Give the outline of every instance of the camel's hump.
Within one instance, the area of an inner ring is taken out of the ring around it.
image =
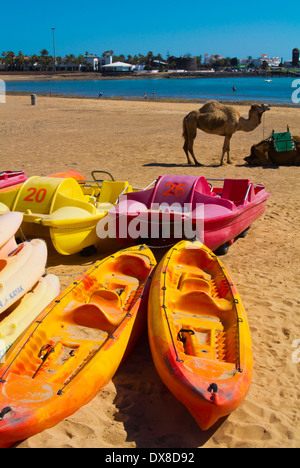
[[[206,103],[199,109],[200,113],[214,113],[218,114],[219,113],[223,113],[227,114],[229,112],[234,112],[235,114],[236,110],[235,111],[234,107],[222,104],[217,101],[210,101]]]

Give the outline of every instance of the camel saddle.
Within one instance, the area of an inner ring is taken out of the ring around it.
[[[289,128],[287,125],[287,131],[285,132],[275,133],[273,129],[272,135],[272,139],[274,147],[276,152],[290,151],[294,151],[295,149],[295,143],[293,138],[289,130]]]

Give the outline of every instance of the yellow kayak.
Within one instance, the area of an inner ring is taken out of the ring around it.
[[[90,183],[72,178],[54,177],[43,177],[35,176],[28,179],[22,186],[12,187],[0,193],[0,214],[8,210],[13,212],[17,211],[23,213],[22,231],[26,237],[50,237],[54,247],[60,254],[69,255],[79,252],[88,247],[93,246],[97,247],[101,241],[97,235],[96,226],[99,221],[106,216],[109,210],[117,201],[121,194],[131,192],[132,188],[127,181],[104,180],[101,185],[96,181]]]
[[[185,405],[201,428],[206,431],[220,418],[229,414],[242,403],[250,387],[252,377],[253,363],[251,338],[246,314],[239,295],[227,271],[216,255],[200,242],[181,241],[172,248],[161,261],[157,268],[152,281],[148,305],[148,327],[150,347],[156,368],[163,381],[173,394]]]
[[[98,262],[63,292],[43,311],[15,344],[8,351],[5,362],[0,368],[0,448],[8,447],[17,441],[22,440],[56,424],[89,402],[114,375],[120,364],[127,356],[146,326],[148,294],[153,271],[156,261],[151,251],[145,246],[137,246],[116,253]]]

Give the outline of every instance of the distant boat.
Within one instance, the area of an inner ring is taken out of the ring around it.
[[[272,82],[272,80],[270,79],[265,79],[265,82]]]

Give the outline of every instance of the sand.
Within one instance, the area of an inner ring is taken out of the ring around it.
[[[231,153],[234,165],[219,166],[223,138],[199,132],[195,144],[196,154],[205,167],[189,167],[182,149],[182,117],[198,105],[194,103],[172,103],[54,98],[37,96],[37,106],[30,106],[30,96],[7,96],[6,104],[0,104],[0,170],[24,170],[28,177],[75,169],[89,178],[93,169],[110,171],[116,179],[128,179],[134,186],[143,187],[162,174],[178,174],[201,175],[210,178],[249,178],[254,182],[264,184],[271,194],[265,214],[253,224],[246,238],[238,240],[222,259],[238,289],[246,310],[252,335],[254,356],[254,372],[252,385],[246,399],[238,409],[207,432],[201,431],[186,409],[177,401],[160,380],[152,361],[146,332],[126,362],[118,371],[112,380],[90,403],[56,426],[20,443],[18,447],[180,448],[286,447],[293,448],[300,446],[300,392],[299,388],[300,366],[300,346],[293,348],[293,343],[300,338],[299,294],[300,287],[299,272],[300,167],[252,168],[245,166],[243,158],[249,154],[251,145],[270,135],[271,131],[284,131],[288,123],[293,134],[300,134],[300,108],[273,107],[265,115],[262,124],[252,133],[237,132],[232,138]],[[103,252],[89,258],[60,256],[49,249],[48,272],[59,275],[63,289],[101,256]],[[245,117],[248,111],[248,106],[236,106]]]

